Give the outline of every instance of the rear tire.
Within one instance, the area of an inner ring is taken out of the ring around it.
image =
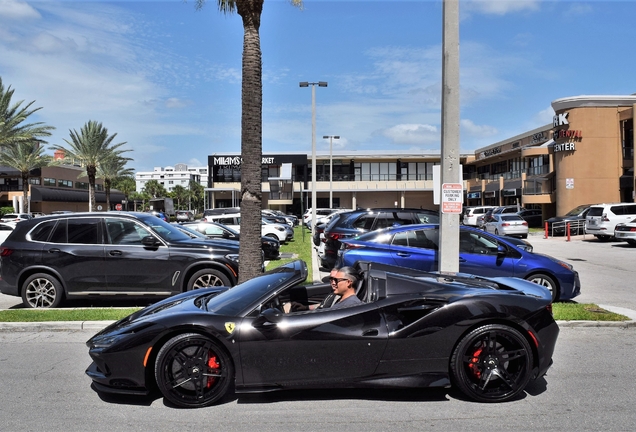
[[[64,295],[64,291],[59,280],[51,275],[43,273],[36,273],[26,279],[22,287],[21,294],[24,305],[28,308],[56,308],[62,303]]]
[[[482,402],[503,402],[512,399],[522,392],[532,377],[532,350],[528,342],[520,332],[513,328],[504,325],[494,324],[479,327],[469,333],[459,342],[454,351],[450,363],[453,382],[464,394],[472,399]]]

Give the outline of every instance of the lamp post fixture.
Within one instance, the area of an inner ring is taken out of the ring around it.
[[[340,139],[340,136],[329,135],[327,136],[323,136],[323,140],[329,138],[330,142],[330,179],[329,200],[329,208],[332,209],[333,207],[333,182],[332,180],[333,176],[332,167],[333,163],[332,150],[332,143],[333,139]]]
[[[316,193],[316,153],[315,110],[315,86],[323,87],[327,87],[328,83],[320,81],[318,82],[300,82],[299,87],[307,87],[311,86],[312,90],[312,220],[312,235],[315,229],[316,217],[316,200],[317,202]]]

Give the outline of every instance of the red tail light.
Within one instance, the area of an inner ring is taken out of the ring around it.
[[[609,222],[609,217],[608,219],[607,214],[603,214],[602,216],[602,220],[605,222]]]
[[[362,248],[363,246],[355,244],[343,243],[341,247],[341,249],[348,250]]]
[[[336,233],[330,233],[329,236],[332,240],[338,240],[346,237],[345,235]]]
[[[506,227],[511,225],[508,223],[502,223],[502,227]]]
[[[522,224],[522,225],[527,226],[528,224],[528,223],[524,221]]]
[[[4,257],[9,256],[14,252],[14,250],[6,247],[0,247],[0,256]]]

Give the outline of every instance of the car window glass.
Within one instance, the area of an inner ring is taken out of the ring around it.
[[[470,231],[460,231],[460,253],[490,254],[497,254],[498,250],[498,246],[496,242],[487,237],[484,236],[479,233]]]
[[[51,220],[53,221],[48,221],[38,225],[30,234],[31,241],[41,241],[43,242],[48,240],[50,234],[54,227],[57,222],[56,220]]]
[[[53,243],[67,243],[67,218],[62,220],[58,221],[58,223],[54,229],[49,241]]]
[[[438,249],[437,240],[438,233],[437,230],[413,230],[409,231],[401,232],[395,235],[393,244],[424,249]]]
[[[435,214],[431,214],[422,212],[423,213],[417,213],[416,217],[419,221],[419,223],[435,223],[433,224],[439,223],[439,216]]]
[[[521,216],[517,215],[505,215],[501,216],[501,218],[502,221],[510,221],[519,220],[523,220],[523,218]]]
[[[206,226],[202,227],[203,229],[203,233],[207,235],[213,235],[222,236],[224,233],[226,231],[219,227],[212,225],[210,226]]]
[[[603,208],[601,207],[592,207],[588,213],[588,216],[602,216],[603,212]]]
[[[121,245],[142,245],[142,239],[146,236],[151,235],[149,231],[135,223],[134,221],[130,220],[114,218],[106,218],[106,225],[109,238],[110,244]]]
[[[82,218],[80,219],[69,219],[67,222],[67,229],[68,243],[75,244],[101,244],[100,228],[101,218]]]
[[[381,212],[376,219],[376,223],[373,229],[380,229],[389,227],[393,226],[394,222],[393,214],[385,212]]]
[[[366,230],[371,230],[377,215],[373,213],[368,213],[361,216],[352,223],[352,227],[354,228]]]

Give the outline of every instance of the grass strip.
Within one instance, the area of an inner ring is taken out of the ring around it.
[[[90,321],[117,320],[123,318],[140,309],[141,308],[83,308],[79,309],[54,309],[50,310],[32,309],[21,309],[0,311],[0,322],[35,322],[58,321]],[[628,317],[605,310],[594,304],[556,303],[552,305],[555,320],[576,321],[627,321]]]

